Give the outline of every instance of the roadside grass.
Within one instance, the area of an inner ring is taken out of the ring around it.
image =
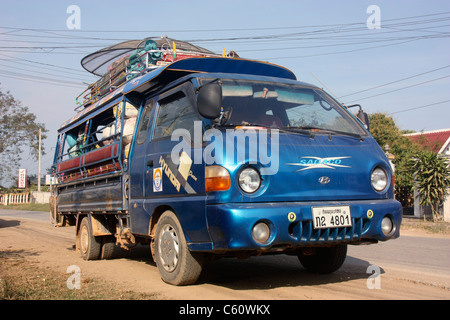
[[[80,289],[69,289],[67,283],[68,279],[73,274],[62,271],[59,272],[48,267],[41,267],[38,262],[31,261],[12,252],[0,252],[0,300],[153,300],[157,299],[157,294],[148,294],[118,289],[116,284],[108,283],[104,280],[88,278],[81,276],[81,280]]]
[[[418,218],[403,216],[401,228],[405,230],[419,230],[435,234],[446,234],[446,235],[450,234],[450,222],[440,221],[435,222],[431,220],[424,221],[423,218]]]
[[[50,212],[50,205],[47,203],[43,204],[32,203],[28,204],[24,204],[4,205],[0,205],[0,209],[11,210],[16,210],[33,211]]]

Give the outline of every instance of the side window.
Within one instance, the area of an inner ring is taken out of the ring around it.
[[[170,136],[175,129],[185,129],[189,131],[192,137],[193,134],[194,122],[199,120],[199,119],[193,107],[190,99],[181,91],[174,94],[159,101],[160,110],[159,110],[156,128],[155,130],[154,139],[156,139]]]
[[[147,134],[150,124],[150,119],[154,103],[153,99],[146,102],[145,108],[139,125],[137,138],[136,143],[141,144],[145,142]]]
[[[86,133],[88,130],[89,125],[89,121],[88,121],[66,133],[66,141],[64,149],[64,155],[68,155],[69,158],[77,157],[86,152],[87,148],[83,148],[87,145],[87,137]]]

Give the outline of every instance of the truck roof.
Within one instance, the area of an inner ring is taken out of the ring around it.
[[[292,80],[297,80],[295,74],[288,69],[281,66],[265,62],[259,61],[236,58],[214,57],[201,57],[197,58],[189,58],[176,61],[165,66],[151,68],[151,69],[139,76],[127,82],[101,99],[90,105],[86,106],[73,117],[64,122],[57,131],[61,133],[70,129],[80,121],[84,121],[87,116],[91,117],[103,111],[108,108],[108,104],[116,100],[120,101],[122,96],[134,92],[142,93],[155,91],[160,89],[164,86],[182,77],[196,73],[219,73],[232,74],[251,75],[278,78]]]

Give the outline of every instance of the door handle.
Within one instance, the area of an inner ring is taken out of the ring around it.
[[[153,160],[147,160],[146,167],[146,174],[149,174],[151,171],[152,166],[153,168],[154,162]]]

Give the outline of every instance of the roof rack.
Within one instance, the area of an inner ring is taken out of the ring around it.
[[[180,41],[165,37],[159,38],[147,38],[143,40],[132,40],[123,42],[100,50],[88,55],[82,59],[81,63],[84,69],[93,74],[102,77],[97,81],[89,85],[76,99],[77,106],[74,111],[82,110],[87,106],[99,100],[106,95],[120,87],[128,81],[147,72],[179,60],[195,57],[214,57],[223,56],[214,53],[204,48],[196,46],[188,42]],[[233,52],[235,58],[237,54]]]

